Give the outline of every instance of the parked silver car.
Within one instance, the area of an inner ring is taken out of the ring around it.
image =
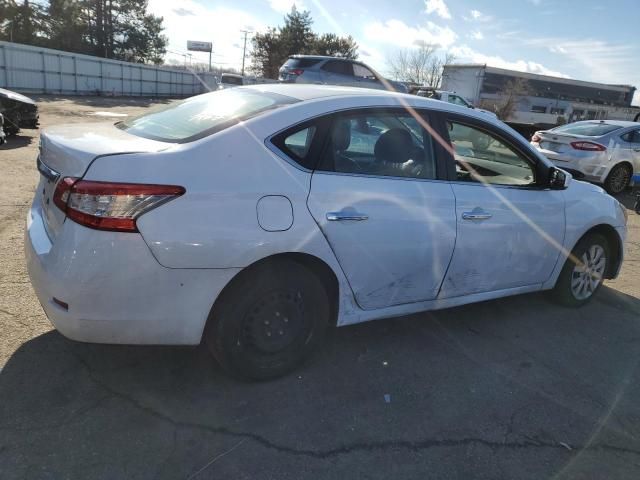
[[[605,120],[575,122],[557,127],[550,130],[536,132],[531,141],[532,145],[559,167],[572,173],[575,177],[601,184],[610,194],[617,194],[623,191],[630,183],[634,173],[640,173],[640,123],[627,121]]]
[[[279,81],[285,83],[301,83],[322,84],[393,90],[403,93],[408,93],[407,87],[402,83],[386,79],[370,67],[360,62],[337,57],[305,55],[292,55],[288,59],[279,70]]]

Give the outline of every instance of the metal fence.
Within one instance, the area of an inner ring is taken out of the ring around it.
[[[0,41],[0,87],[27,93],[41,94],[80,95],[145,96],[184,97],[199,94],[210,89],[196,76],[190,72],[148,65],[125,62],[8,42]],[[211,83],[208,78],[204,83]]]

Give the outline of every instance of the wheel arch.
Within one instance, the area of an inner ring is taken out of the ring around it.
[[[314,255],[306,253],[294,252],[286,252],[271,255],[255,261],[238,272],[225,286],[215,300],[207,318],[206,323],[208,324],[214,316],[217,307],[223,302],[226,295],[234,286],[248,277],[258,268],[269,263],[276,263],[284,261],[293,261],[303,266],[309,270],[311,274],[316,275],[320,280],[325,288],[330,300],[331,316],[329,324],[336,327],[339,311],[339,298],[340,290],[338,278],[333,270],[325,261]]]
[[[608,266],[605,276],[606,279],[613,279],[619,270],[623,255],[623,245],[622,240],[615,228],[608,224],[600,224],[591,228],[582,235],[575,244],[572,249],[572,251],[579,242],[588,235],[595,233],[602,235],[606,239],[610,249],[611,261]]]

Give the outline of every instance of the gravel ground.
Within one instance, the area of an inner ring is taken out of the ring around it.
[[[638,478],[640,474],[640,387],[637,367],[640,356],[640,217],[630,212],[627,256],[619,279],[610,281],[593,303],[581,310],[565,310],[548,303],[543,295],[527,295],[437,312],[338,329],[315,361],[289,377],[266,383],[246,384],[224,378],[202,348],[122,347],[78,344],[60,337],[45,317],[27,279],[22,246],[25,219],[38,177],[35,165],[38,141],[37,130],[27,130],[0,149],[0,165],[4,180],[0,185],[0,367],[0,478],[290,478],[594,478]],[[97,112],[136,114],[147,110],[152,100],[40,97],[41,127],[61,123],[106,121]],[[631,207],[629,193],[620,199]]]

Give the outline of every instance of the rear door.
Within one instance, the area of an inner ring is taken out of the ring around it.
[[[348,280],[357,302],[365,310],[430,300],[437,296],[452,255],[456,236],[455,201],[450,184],[440,178],[445,166],[435,159],[444,159],[439,147],[411,114],[402,109],[365,109],[338,113],[329,118],[330,124],[320,164],[312,176],[308,205],[310,211],[328,241]]]
[[[445,298],[538,285],[549,279],[558,259],[565,232],[565,208],[563,192],[540,187],[544,182],[534,156],[529,154],[520,141],[480,121],[461,116],[449,115],[447,120],[449,137],[454,150],[452,161],[452,185],[456,200],[457,234],[455,251],[440,294],[440,298]]]
[[[354,76],[353,66],[351,62],[343,60],[331,60],[322,65],[321,69],[323,73],[323,83],[332,85],[355,86],[359,86]]]

